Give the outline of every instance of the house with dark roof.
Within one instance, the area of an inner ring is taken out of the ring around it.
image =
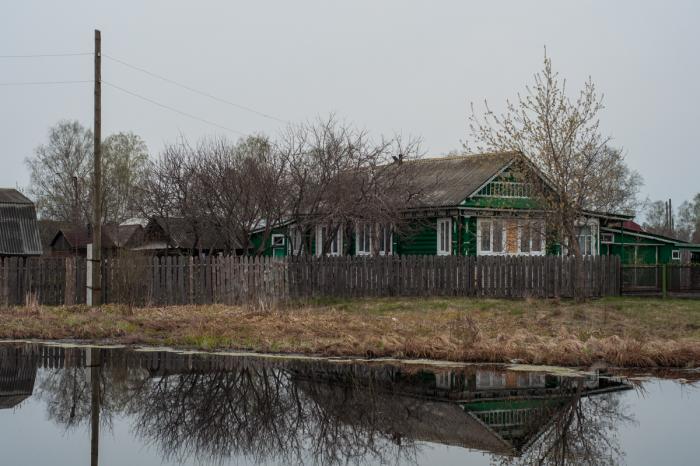
[[[422,193],[418,201],[406,207],[402,214],[406,222],[413,224],[409,234],[399,234],[389,225],[349,225],[345,228],[339,228],[330,242],[326,255],[345,255],[397,254],[402,255],[533,256],[560,254],[561,248],[548,239],[543,211],[534,198],[533,187],[526,177],[522,177],[522,158],[518,153],[508,152],[428,158],[402,163],[411,164],[410,183]],[[623,263],[637,262],[642,257],[662,263],[672,263],[681,259],[681,251],[700,252],[700,245],[694,245],[668,238],[655,237],[659,246],[649,250],[652,235],[631,231],[628,227],[633,217],[625,214],[587,211],[578,222],[578,240],[581,252],[585,255],[613,254],[621,256]],[[318,255],[327,243],[325,226],[320,225],[311,231],[300,232],[291,221],[273,230],[267,242],[265,255],[284,256],[292,252],[292,245],[305,244],[311,254]],[[262,233],[254,233],[252,241],[256,248],[261,244]]]
[[[42,254],[42,248],[34,203],[18,191],[14,189],[0,188],[0,257],[19,257],[38,256]]]
[[[139,245],[131,248],[135,251],[149,252],[160,255],[211,255],[234,250],[238,255],[243,253],[238,244],[230,245],[226,243],[226,235],[222,234],[221,230],[209,222],[197,222],[189,219],[178,217],[168,217],[154,216],[148,220],[143,232],[143,238]]]
[[[58,227],[48,245],[51,256],[79,256],[86,257],[88,244],[92,243],[92,231],[87,227],[63,224]],[[141,245],[143,240],[143,227],[139,224],[103,225],[101,230],[103,254],[115,254],[118,249],[134,249]]]

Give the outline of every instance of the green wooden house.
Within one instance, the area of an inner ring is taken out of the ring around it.
[[[548,239],[543,213],[532,196],[532,186],[516,175],[516,164],[520,156],[516,153],[490,153],[422,159],[403,163],[417,164],[412,172],[412,182],[419,186],[423,194],[421,203],[406,209],[402,214],[410,228],[400,234],[389,226],[364,224],[352,225],[339,229],[333,238],[328,239],[325,225],[302,232],[289,221],[273,230],[266,243],[264,255],[284,256],[304,252],[319,256],[325,244],[325,255],[453,255],[485,256],[498,255],[536,256],[561,253],[561,247]],[[636,240],[642,234],[627,228],[633,216],[608,213],[587,212],[578,224],[580,249],[585,255],[620,254],[625,262],[651,259],[651,250],[644,249],[653,239]],[[657,237],[653,241],[658,242],[653,258],[661,263],[681,259],[675,249],[700,251],[700,246]],[[251,237],[255,248],[259,247],[263,236],[259,231]]]

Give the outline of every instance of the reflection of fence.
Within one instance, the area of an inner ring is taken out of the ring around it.
[[[622,280],[622,293],[627,294],[650,294],[677,293],[683,294],[700,293],[700,265],[696,264],[678,265],[672,264],[670,265],[624,265],[621,272]]]
[[[267,257],[220,257],[198,258],[180,256],[162,257],[136,257],[110,258],[104,262],[102,290],[105,302],[141,305],[194,304],[219,303],[229,304],[265,302],[313,297],[417,296],[467,296],[500,298],[533,297],[592,297],[616,295],[620,294],[620,266],[618,257],[601,256],[577,259],[556,257],[436,257],[432,256],[346,257],[330,258],[298,257],[283,259]],[[85,303],[85,262],[74,259],[33,258],[29,259],[7,259],[0,261],[0,305],[22,305],[30,294],[41,304]]]

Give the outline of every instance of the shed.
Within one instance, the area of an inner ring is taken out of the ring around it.
[[[38,256],[42,254],[42,248],[34,203],[16,189],[0,188],[0,257],[15,257]]]

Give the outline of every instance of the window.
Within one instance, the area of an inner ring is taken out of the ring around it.
[[[544,231],[544,226],[543,222],[539,221],[531,221],[530,224],[531,248],[530,249],[531,253],[543,253],[543,240],[545,236]]]
[[[531,225],[529,221],[525,221],[520,223],[520,247],[519,251],[522,253],[529,253],[531,249]]]
[[[390,226],[382,225],[378,225],[378,234],[379,246],[378,251],[380,255],[388,255],[392,254],[392,244],[393,240],[392,235],[393,235],[392,230]]]
[[[357,255],[367,255],[371,254],[371,243],[372,229],[370,224],[358,224],[356,231],[356,249]]]
[[[288,254],[293,255],[301,255],[305,248],[305,235],[302,234],[302,230],[298,227],[292,227],[290,230],[290,240],[288,243]]]
[[[272,234],[271,239],[272,247],[280,247],[285,245],[285,235],[281,234]]]
[[[484,221],[480,221],[480,226],[481,242],[480,240],[481,251],[487,252],[491,252],[491,221],[486,220]]]
[[[508,218],[495,218],[493,219],[478,219],[477,226],[477,253],[481,255],[544,255],[544,222],[538,219],[536,220]]]
[[[579,248],[581,255],[594,255],[593,248],[594,242],[593,238],[592,227],[589,225],[585,225],[580,227],[579,226],[578,240],[579,244]]]
[[[439,219],[437,222],[437,242],[438,240],[437,249],[437,255],[451,255],[451,219],[447,218],[448,219]]]
[[[325,249],[326,255],[337,256],[341,254],[342,248],[342,231],[339,227],[331,228],[326,226],[322,226],[317,228],[316,255],[321,256]],[[331,239],[329,241],[329,235],[333,235]]]
[[[601,243],[609,244],[610,243],[614,243],[614,233],[600,233],[600,239]]]
[[[504,238],[504,226],[502,220],[493,220],[492,229],[492,252],[497,253],[503,252]]]
[[[681,258],[680,250],[673,250],[672,253],[672,260],[680,260]]]

